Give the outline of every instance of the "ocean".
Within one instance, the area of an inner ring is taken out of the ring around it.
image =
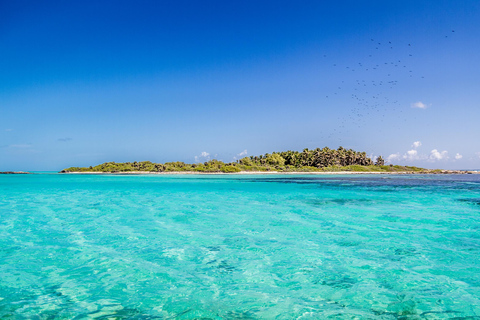
[[[85,175],[36,174],[32,175],[0,175],[0,319],[344,319],[476,319],[480,317],[480,175],[130,175]]]

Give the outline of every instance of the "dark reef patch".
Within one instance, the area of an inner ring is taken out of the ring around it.
[[[480,206],[480,198],[468,198],[466,199],[458,199],[458,201],[463,202],[469,204]]]
[[[307,203],[314,206],[336,205],[361,205],[373,202],[375,200],[369,199],[357,199],[337,198],[338,199],[332,198],[334,199],[315,199],[307,200]]]
[[[357,281],[351,277],[347,275],[339,274],[334,274],[329,274],[325,275],[320,279],[313,281],[314,284],[318,284],[331,287],[338,289],[348,289],[352,287],[353,285],[357,283]]]
[[[413,256],[417,254],[416,249],[414,248],[398,248],[394,249],[394,254],[398,256]]]

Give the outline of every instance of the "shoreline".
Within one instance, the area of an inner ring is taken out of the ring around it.
[[[448,170],[443,170],[440,172],[412,172],[408,171],[398,172],[373,172],[357,171],[359,172],[351,171],[336,171],[314,172],[293,172],[271,171],[244,171],[228,173],[220,172],[207,172],[185,171],[160,172],[142,171],[114,172],[58,172],[62,174],[87,175],[183,175],[255,175],[269,175],[273,174],[284,175],[334,175],[339,174],[343,175],[362,174],[383,174],[390,175],[395,174],[399,175],[424,174],[430,175],[447,174],[480,174],[480,172],[474,171]]]

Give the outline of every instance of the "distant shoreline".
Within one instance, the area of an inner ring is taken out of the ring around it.
[[[270,175],[274,174],[283,175],[335,175],[340,174],[344,175],[361,174],[376,174],[374,175],[383,174],[390,175],[395,174],[399,175],[426,174],[480,174],[480,172],[473,171],[451,170],[443,170],[439,172],[414,172],[410,171],[400,172],[373,172],[351,171],[335,171],[313,172],[293,172],[271,171],[245,171],[225,173],[226,172],[207,172],[185,171],[161,172],[138,171],[120,172],[59,172],[63,174],[86,175]]]
[[[180,161],[160,163],[156,163],[149,161],[139,161],[119,163],[112,161],[88,167],[71,167],[64,169],[59,173],[92,174],[185,174],[242,174],[247,175],[258,174],[283,174],[288,175],[311,174],[315,175],[348,174],[459,174],[474,173],[474,169],[470,171],[457,170],[429,169],[405,165],[386,165],[382,156],[378,156],[375,161],[364,152],[359,152],[352,149],[346,149],[341,146],[337,149],[331,149],[327,147],[310,150],[306,148],[301,151],[285,151],[268,153],[257,156],[246,156],[233,162],[225,163],[221,160],[211,159],[205,162],[187,163]]]
[[[0,172],[0,174],[32,174],[31,172],[17,171],[3,171],[5,172]]]
[[[363,175],[367,174],[380,175],[409,175],[416,174],[414,175],[424,174],[428,175],[443,174],[480,174],[480,171],[466,170],[440,170],[433,171],[429,171],[418,172],[410,171],[388,172],[362,171],[317,171],[303,172],[299,171],[295,172],[291,171],[290,172],[280,171],[253,171],[227,172],[209,172],[187,171],[156,172],[146,171],[111,172],[55,172],[61,174],[84,175],[270,175],[274,174],[279,175],[353,175],[358,174]],[[5,175],[22,174],[36,174],[38,173],[20,171],[16,172],[12,171],[7,171],[5,172],[0,172],[0,175],[5,174]]]

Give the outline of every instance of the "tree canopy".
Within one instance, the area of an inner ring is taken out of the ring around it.
[[[130,172],[214,172],[232,173],[243,171],[276,171],[289,172],[331,171],[420,171],[421,168],[396,166],[385,166],[382,156],[377,157],[375,164],[371,158],[367,156],[366,152],[360,152],[340,147],[337,149],[332,149],[325,147],[311,150],[307,148],[302,151],[287,151],[267,153],[263,155],[245,157],[234,162],[226,163],[215,159],[202,163],[197,163],[189,164],[179,161],[175,162],[155,163],[148,161],[119,163],[113,162],[107,162],[96,166],[84,167],[73,167],[62,170],[61,172],[109,172],[113,173]]]

